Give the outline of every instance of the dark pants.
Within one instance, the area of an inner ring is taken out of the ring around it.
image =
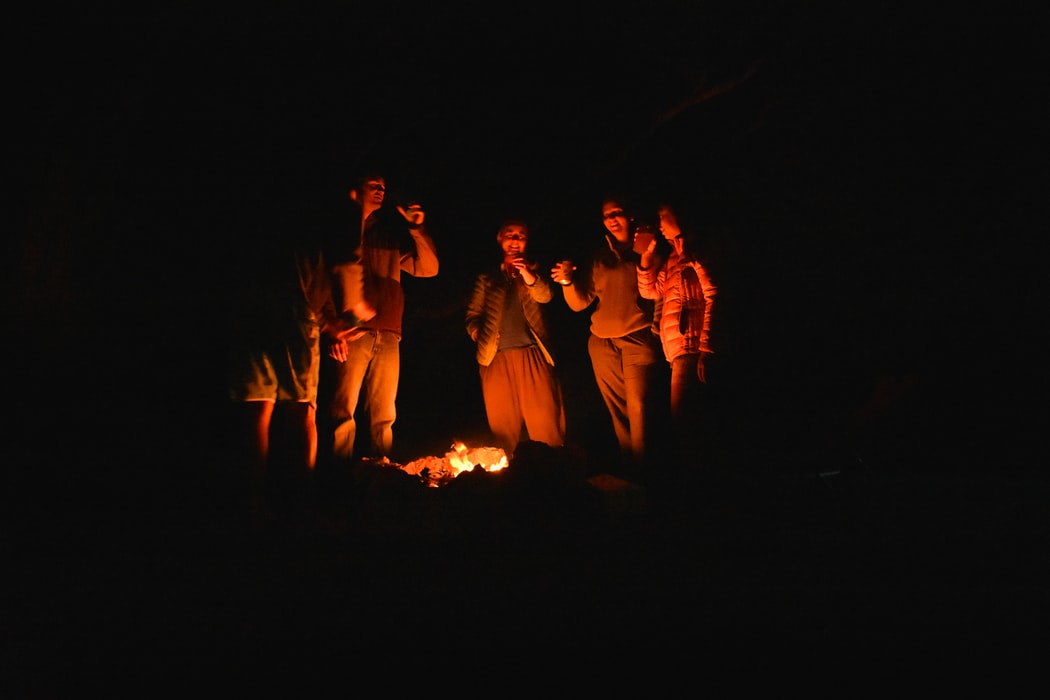
[[[678,453],[678,458],[682,463],[697,464],[701,462],[707,427],[704,423],[703,409],[704,397],[704,384],[700,382],[697,372],[699,354],[689,354],[677,358],[671,362],[670,406],[673,430]]]
[[[654,415],[653,393],[655,374],[663,360],[655,336],[647,329],[629,335],[616,338],[602,338],[591,335],[588,341],[588,349],[596,382],[611,419],[614,432],[622,454],[636,464],[644,463],[652,457],[652,422]]]

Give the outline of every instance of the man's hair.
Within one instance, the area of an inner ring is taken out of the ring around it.
[[[370,181],[378,179],[386,180],[385,176],[378,170],[369,170],[363,172],[353,180],[353,189],[362,190],[365,184]]]
[[[528,226],[526,222],[520,219],[511,218],[503,220],[498,229],[498,235],[502,235],[505,229],[511,226],[521,226],[525,235],[528,236],[529,234]]]

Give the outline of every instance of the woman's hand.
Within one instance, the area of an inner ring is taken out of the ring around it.
[[[572,272],[577,269],[571,260],[562,260],[551,269],[551,276],[553,281],[563,286],[567,286],[572,284]]]
[[[706,364],[709,357],[712,353],[707,351],[700,351],[697,366],[697,374],[698,378],[701,383],[706,383]]]
[[[650,269],[653,265],[655,261],[655,253],[657,242],[654,237],[648,245],[640,255],[639,267],[644,270]]]

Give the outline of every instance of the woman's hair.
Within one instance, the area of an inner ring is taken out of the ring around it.
[[[683,251],[690,257],[698,256],[703,243],[706,231],[704,223],[695,207],[688,203],[684,202],[679,198],[664,198],[658,200],[657,209],[668,208],[674,215],[682,234],[683,244]]]
[[[636,215],[636,204],[631,196],[624,192],[618,191],[607,191],[601,199],[601,203],[602,207],[611,202],[620,206],[623,210],[629,219],[634,219]]]

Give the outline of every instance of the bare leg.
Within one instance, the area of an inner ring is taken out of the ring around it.
[[[261,471],[265,469],[269,456],[269,449],[270,443],[269,439],[270,429],[275,403],[271,401],[250,401],[246,402],[249,424],[249,454],[251,458],[251,463],[256,471]]]
[[[267,470],[267,503],[272,514],[279,525],[292,525],[301,521],[310,511],[313,471],[316,463],[318,444],[315,407],[308,403],[283,401],[277,407],[275,413],[270,461]]]
[[[251,401],[245,403],[245,413],[247,424],[245,432],[247,443],[245,453],[247,463],[244,477],[247,481],[247,492],[249,516],[255,524],[260,524],[265,517],[266,505],[266,482],[267,470],[270,454],[270,429],[275,406],[274,401]]]
[[[312,471],[316,465],[318,449],[318,435],[316,423],[316,409],[308,403],[301,402],[287,405],[289,435],[292,447],[289,454],[298,458],[300,465],[308,471]]]

